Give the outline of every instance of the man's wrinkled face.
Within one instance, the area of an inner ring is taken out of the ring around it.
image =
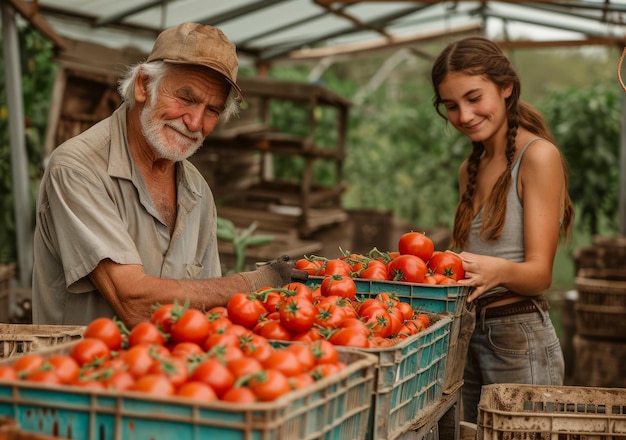
[[[150,95],[141,113],[141,122],[142,132],[150,146],[159,157],[173,161],[181,161],[193,155],[202,144],[204,139],[211,133],[219,121],[220,115],[224,108],[230,89],[228,82],[220,75],[206,68],[185,66],[181,66],[172,70],[162,81],[157,96]]]

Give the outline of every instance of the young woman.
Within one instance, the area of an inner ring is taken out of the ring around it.
[[[462,395],[465,420],[475,423],[482,385],[493,383],[516,383],[562,385],[564,373],[563,354],[548,312],[550,306],[543,294],[551,285],[554,259],[561,235],[567,237],[573,220],[573,210],[567,190],[568,180],[564,162],[541,115],[528,104],[520,100],[520,80],[512,64],[494,42],[482,37],[470,37],[451,44],[442,51],[432,66],[432,78],[435,94],[433,101],[438,113],[472,142],[471,152],[459,169],[460,200],[455,215],[452,247],[460,252],[465,270],[464,284],[473,287],[467,301],[476,304],[476,325],[469,344]]]

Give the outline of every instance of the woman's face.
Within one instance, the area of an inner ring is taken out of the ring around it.
[[[507,128],[506,119],[506,105],[505,101],[512,93],[512,84],[502,89],[482,75],[470,75],[459,72],[454,72],[447,75],[440,84],[438,90],[440,96],[448,118],[454,127],[474,142],[487,142],[499,135],[505,137]]]

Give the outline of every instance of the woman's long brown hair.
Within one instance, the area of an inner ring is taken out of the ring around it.
[[[507,121],[508,121],[506,154],[507,167],[499,177],[485,205],[480,235],[484,240],[496,240],[500,237],[506,217],[507,196],[511,183],[511,173],[515,151],[515,140],[518,128],[521,126],[538,136],[554,143],[553,138],[541,114],[530,105],[520,100],[521,86],[519,78],[514,68],[497,44],[490,40],[482,37],[470,37],[450,44],[445,48],[434,62],[431,74],[435,94],[433,101],[437,113],[447,120],[447,116],[441,109],[442,100],[439,94],[439,85],[450,72],[462,72],[469,75],[481,75],[501,88],[513,84],[512,94],[506,101]],[[483,144],[475,141],[468,157],[468,183],[460,198],[455,215],[451,247],[460,251],[466,247],[471,223],[474,217],[474,200],[476,191],[478,168],[481,156],[484,150]],[[562,224],[564,236],[567,237],[573,220],[573,209],[569,196],[566,191],[565,209]],[[568,178],[564,161],[562,156],[566,188],[568,183]]]

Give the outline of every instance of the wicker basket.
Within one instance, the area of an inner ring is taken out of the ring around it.
[[[0,323],[0,358],[6,358],[31,352],[34,352],[54,346],[82,338],[86,327],[82,326],[58,325],[5,324]]]
[[[10,299],[11,283],[15,275],[16,265],[12,263],[10,264],[0,264],[0,322],[9,322],[10,314]]]
[[[578,293],[578,298],[574,306],[576,314],[576,325],[578,333],[585,336],[622,340],[626,340],[626,270],[594,269],[582,269],[575,280]]]
[[[560,386],[504,384],[491,384],[483,387],[478,408],[477,439],[502,440],[613,440],[626,439],[626,389]]]

